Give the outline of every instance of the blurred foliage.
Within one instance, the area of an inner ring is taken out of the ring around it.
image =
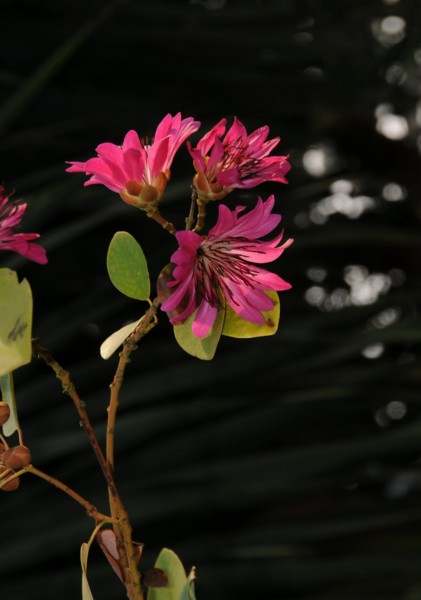
[[[281,295],[281,325],[276,336],[252,340],[222,339],[215,360],[206,364],[181,352],[165,315],[134,357],[124,387],[117,436],[117,477],[134,525],[136,539],[145,543],[144,565],[150,567],[163,545],[175,550],[187,568],[197,565],[197,599],[421,600],[420,354],[420,235],[421,13],[417,0],[299,0],[210,0],[138,2],[1,0],[2,37],[0,71],[0,179],[29,203],[24,230],[41,232],[50,261],[46,268],[3,253],[0,265],[15,268],[30,281],[34,293],[35,333],[72,375],[101,437],[115,358],[104,363],[99,356],[99,344],[116,329],[138,318],[138,303],[118,294],[107,278],[105,259],[109,242],[117,229],[129,230],[143,246],[153,282],[174,249],[174,240],[103,187],[83,188],[83,176],[64,174],[66,160],[86,160],[100,141],[119,142],[131,127],[149,136],[166,112],[195,116],[206,127],[236,114],[250,130],[267,122],[273,136],[282,135],[281,151],[291,153],[290,185],[259,189],[261,196],[276,193],[287,236],[296,240],[275,266],[294,289]],[[69,499],[46,484],[26,477],[18,492],[0,497],[1,530],[0,595],[5,600],[80,598],[79,548],[93,525]],[[34,362],[17,371],[15,385],[21,424],[36,465],[65,481],[104,510],[104,485],[70,405],[46,366]],[[184,149],[176,158],[165,202],[166,217],[181,224],[187,211],[192,168]],[[123,597],[124,591],[96,547],[91,550],[89,573],[94,597],[107,600]],[[255,190],[234,196],[243,203],[254,205]]]

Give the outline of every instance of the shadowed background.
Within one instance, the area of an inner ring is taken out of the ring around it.
[[[282,296],[281,327],[274,337],[245,341],[223,338],[215,359],[208,363],[189,357],[177,345],[165,315],[132,358],[124,385],[117,434],[117,480],[133,522],[136,539],[145,543],[143,567],[151,566],[163,545],[176,550],[187,568],[197,565],[197,600],[242,598],[328,600],[416,600],[421,598],[420,360],[419,271],[420,239],[421,13],[418,1],[230,0],[130,2],[1,0],[0,5],[2,40],[0,52],[0,181],[30,204],[22,230],[40,232],[50,260],[44,268],[3,252],[0,265],[15,268],[32,283],[35,305],[34,333],[64,367],[69,369],[101,439],[115,357],[104,363],[98,355],[99,344],[116,329],[138,317],[144,306],[120,295],[108,281],[104,257],[114,231],[129,230],[143,246],[154,280],[175,248],[174,239],[103,186],[83,187],[84,176],[64,174],[65,160],[87,160],[101,141],[121,142],[128,128],[149,136],[168,111],[201,120],[203,133],[221,118],[237,115],[250,131],[266,123],[282,141],[276,153],[291,155],[290,182],[232,194],[228,201],[254,206],[257,194],[275,193],[287,235],[296,240],[273,268],[294,287]],[[80,598],[79,547],[91,534],[92,522],[67,497],[44,482],[26,476],[17,493],[0,495],[0,595],[3,600]],[[15,373],[21,424],[36,465],[67,483],[106,511],[104,484],[69,401],[45,365],[34,362]],[[188,207],[193,166],[184,147],[175,160],[162,212],[181,227]],[[96,548],[90,556],[89,575],[95,599],[112,600],[124,597],[124,590]]]

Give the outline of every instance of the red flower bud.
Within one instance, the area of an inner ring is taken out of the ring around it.
[[[31,454],[28,448],[22,445],[19,445],[6,450],[3,454],[1,458],[2,461],[5,466],[11,469],[15,469],[25,467],[31,463]]]
[[[0,425],[4,425],[9,418],[10,414],[10,409],[7,403],[1,400],[0,405]]]
[[[20,480],[21,479],[17,478],[13,480],[2,486],[0,486],[0,490],[3,491],[10,492],[14,491],[19,487],[20,483]],[[4,467],[0,467],[0,474],[6,470]],[[10,475],[14,474],[13,473],[12,471],[9,475]],[[0,482],[1,484],[1,479]]]

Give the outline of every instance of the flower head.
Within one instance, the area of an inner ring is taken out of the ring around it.
[[[40,237],[38,233],[17,233],[16,231],[22,219],[27,207],[27,203],[19,204],[16,202],[11,202],[9,197],[4,194],[4,187],[0,185],[0,249],[13,251],[24,256],[29,259],[41,264],[45,264],[48,262],[44,248],[30,241]]]
[[[107,142],[101,144],[96,148],[97,156],[85,162],[70,162],[71,166],[66,170],[70,172],[84,172],[92,177],[86,181],[84,185],[101,184],[118,193],[125,202],[148,211],[154,211],[161,198],[170,177],[170,169],[176,152],[184,141],[199,128],[200,124],[191,117],[183,119],[179,113],[174,116],[167,114],[158,126],[151,144],[144,143],[133,129],[126,134],[122,146]]]
[[[193,160],[197,173],[194,178],[194,185],[199,197],[206,202],[210,200],[220,200],[235,188],[251,188],[267,181],[275,181],[287,183],[285,176],[290,169],[287,156],[268,156],[278,144],[280,137],[268,141],[269,128],[265,125],[248,135],[245,126],[235,117],[233,124],[224,136],[227,119],[223,119],[204,135],[195,148],[188,143],[188,148]]]
[[[278,258],[293,241],[289,239],[281,245],[282,233],[270,241],[259,239],[270,233],[280,222],[282,216],[271,212],[274,205],[273,194],[264,203],[260,198],[255,208],[247,213],[241,214],[244,210],[243,205],[231,210],[224,205],[220,205],[217,223],[209,232],[207,236],[202,236],[192,231],[181,231],[176,234],[179,247],[170,258],[173,264],[172,280],[166,283],[167,288],[162,295],[164,299],[162,309],[169,313],[170,321],[174,324],[184,321],[198,309],[191,328],[197,338],[205,337],[211,330],[215,322],[218,311],[227,304],[243,319],[252,323],[263,324],[265,320],[262,312],[273,309],[273,302],[265,292],[287,290],[292,286],[279,276],[252,264],[270,262]]]

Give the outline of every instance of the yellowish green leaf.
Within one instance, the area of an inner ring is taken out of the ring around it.
[[[32,351],[31,339],[32,329],[32,294],[29,284],[25,279],[19,282],[16,272],[6,268],[0,268],[0,376],[9,373],[19,367],[30,362]]]
[[[107,255],[107,268],[110,279],[114,286],[123,294],[131,298],[141,300],[147,300],[150,295],[150,282],[147,264],[145,256],[141,247],[132,235],[127,232],[121,231],[115,234],[110,243]]]
[[[15,398],[13,380],[13,373],[11,372],[0,377],[0,387],[2,400],[8,404],[10,411],[10,415],[7,421],[2,425],[3,434],[8,437],[14,434],[19,428],[18,418]]]
[[[174,326],[174,334],[177,341],[181,348],[191,355],[203,360],[210,360],[214,357],[222,332],[224,321],[224,311],[219,311],[214,324],[209,334],[204,338],[197,338],[192,331],[192,326],[197,310],[191,316],[182,323]]]
[[[155,563],[155,568],[162,569],[165,573],[168,579],[169,583],[168,587],[155,588],[151,587],[148,589],[147,600],[180,600],[187,580],[186,574],[183,566],[179,558],[172,550],[163,547]]]
[[[88,581],[87,576],[87,567],[88,557],[90,546],[91,545],[87,543],[82,543],[80,553],[80,558],[82,570],[82,600],[94,600]]]
[[[280,316],[280,303],[278,294],[272,290],[265,293],[273,300],[274,304],[272,309],[262,313],[265,319],[265,323],[261,324],[252,323],[243,319],[227,305],[225,319],[222,334],[230,337],[241,338],[250,338],[268,336],[275,334],[278,328]]]
[[[132,323],[126,325],[112,334],[101,344],[100,349],[100,354],[103,359],[106,360],[111,357],[114,353],[124,342],[127,338],[136,328],[143,318],[142,318]]]

